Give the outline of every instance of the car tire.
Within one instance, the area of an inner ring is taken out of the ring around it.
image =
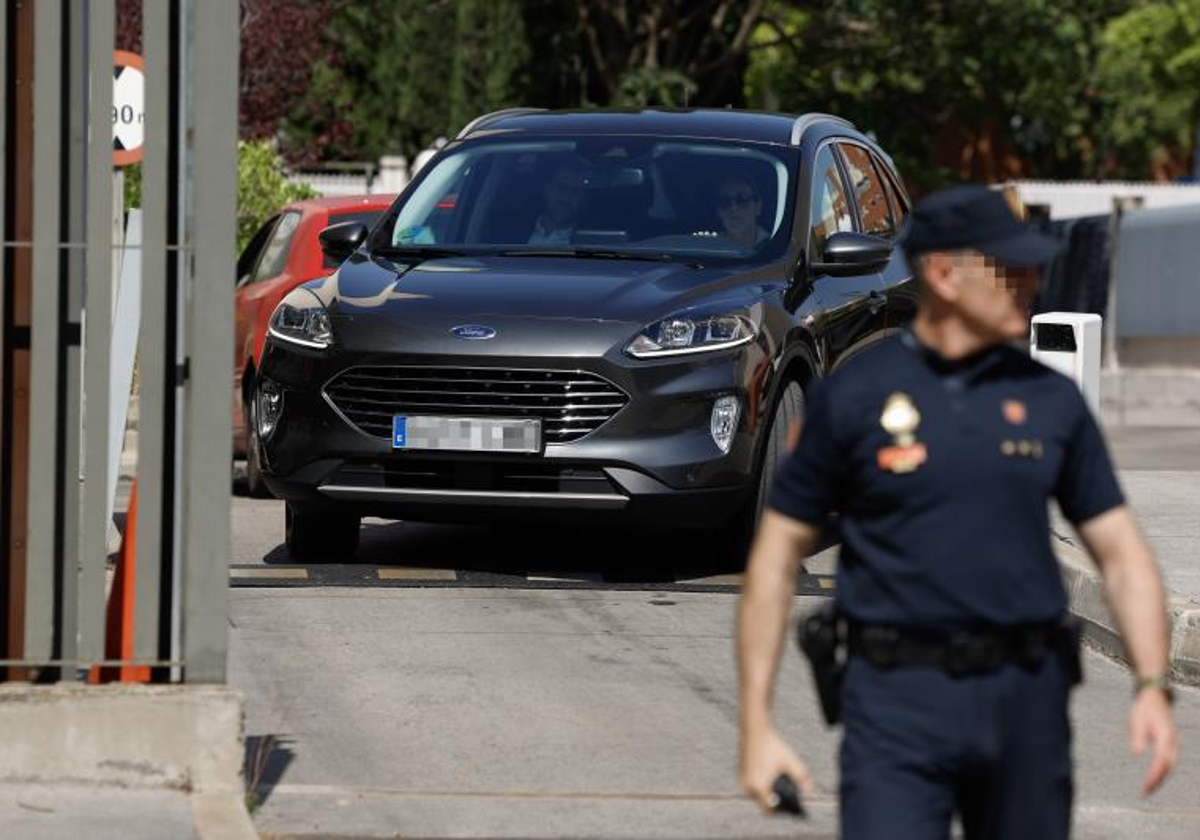
[[[779,466],[788,453],[788,437],[794,425],[803,421],[805,407],[804,393],[799,383],[792,381],[786,385],[778,403],[767,436],[766,446],[760,470],[754,510],[754,522],[755,528],[765,509],[774,478]]]
[[[258,435],[255,401],[252,397],[244,408],[243,415],[246,419],[246,429],[245,433],[246,447],[246,475],[247,493],[249,497],[261,499],[274,497],[263,479],[260,441]]]
[[[797,381],[789,381],[783,388],[765,435],[762,454],[752,493],[734,519],[728,532],[730,548],[740,560],[745,560],[760,520],[765,509],[776,472],[788,452],[788,436],[793,424],[803,421],[805,402],[803,389]]]
[[[289,553],[293,558],[309,561],[313,560],[334,561],[349,559],[357,552],[361,520],[358,515],[318,508],[301,508],[289,503],[285,506],[285,543]]]

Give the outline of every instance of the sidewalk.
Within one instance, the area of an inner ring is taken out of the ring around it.
[[[75,839],[86,833],[90,840],[109,838],[211,838],[215,840],[248,840],[257,836],[247,812],[242,775],[244,710],[241,695],[222,686],[154,686],[123,684],[100,685],[7,683],[0,686],[0,828],[0,836]]]
[[[1120,475],[1121,484],[1156,555],[1168,589],[1173,623],[1172,664],[1177,680],[1200,685],[1200,428],[1164,429],[1117,427],[1106,430]],[[1089,637],[1106,651],[1119,657],[1122,653],[1114,625],[1103,599],[1102,583],[1073,529],[1056,515],[1054,531],[1061,541],[1059,555],[1072,599],[1072,609],[1085,620]]]
[[[137,790],[82,784],[19,784],[0,784],[0,822],[5,837],[47,840],[77,840],[84,831],[89,840],[160,840],[167,837],[182,840],[199,840],[189,795],[180,790]]]

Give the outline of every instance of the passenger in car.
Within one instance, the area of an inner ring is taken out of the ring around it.
[[[763,208],[760,193],[751,179],[738,175],[729,175],[722,180],[717,191],[716,206],[716,214],[722,226],[721,234],[736,244],[747,249],[753,248],[770,237],[770,233],[758,224],[758,218]]]
[[[582,170],[568,163],[564,163],[557,167],[552,176],[543,189],[543,210],[534,223],[533,229],[527,241],[535,245],[568,244],[572,241],[586,197],[586,186]]]

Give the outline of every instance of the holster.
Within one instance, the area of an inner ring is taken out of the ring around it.
[[[844,651],[845,637],[844,623],[835,605],[830,602],[802,619],[798,626],[798,644],[810,663],[823,714],[827,723],[831,726],[840,722],[841,702],[841,688],[845,659]]]
[[[1083,683],[1083,672],[1081,647],[1082,639],[1082,621],[1076,616],[1068,613],[1063,616],[1056,636],[1058,641],[1057,650],[1070,685],[1075,686]]]

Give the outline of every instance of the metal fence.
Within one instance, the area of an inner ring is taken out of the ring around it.
[[[1045,273],[1036,306],[1038,312],[1071,312],[1094,313],[1106,317],[1111,273],[1111,216],[1097,216],[1063,221],[1046,221],[1041,224],[1044,231],[1060,240],[1063,248]]]
[[[114,0],[6,1],[0,5],[0,154],[4,160],[0,225],[3,232],[2,361],[0,369],[0,582],[7,612],[0,633],[0,679],[73,680],[95,665],[150,665],[154,679],[221,682],[225,676],[230,469],[230,390],[236,191],[238,2],[228,0],[144,0],[145,81],[142,264],[143,289],[138,354],[140,390],[137,545],[131,650],[122,652],[106,632],[107,495],[109,483],[110,350],[113,310],[113,214],[112,121]]]
[[[296,171],[288,175],[289,182],[308,185],[321,195],[329,197],[363,194],[397,193],[404,189],[411,177],[408,161],[402,155],[383,156],[378,162],[349,162],[337,164],[325,164],[321,169]]]
[[[1200,338],[1200,205],[1192,206],[1130,211],[1121,216],[1115,266],[1116,305],[1117,309],[1116,329],[1118,338]]]
[[[331,172],[300,171],[289,175],[287,181],[296,184],[307,184],[323,197],[334,197],[372,193],[373,179],[366,174]]]

